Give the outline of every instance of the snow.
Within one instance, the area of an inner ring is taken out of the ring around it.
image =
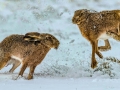
[[[119,90],[120,87],[118,84],[120,83],[119,82],[117,79],[112,80],[106,79],[107,80],[101,79],[103,80],[99,79],[88,79],[84,78],[80,79],[76,79],[70,78],[71,79],[62,78],[58,79],[54,78],[41,78],[39,79],[40,80],[36,79],[30,81],[26,81],[26,79],[23,83],[23,80],[21,80],[17,81],[17,83],[15,84],[16,81],[11,81],[10,80],[4,83],[3,81],[3,84],[1,86],[3,90],[7,90],[9,88],[13,90],[17,90],[15,89],[19,90],[20,88],[18,87],[22,87],[22,90],[29,90],[27,89],[34,90],[32,89],[39,90],[61,90],[62,87],[62,90],[88,90],[88,89],[95,90]],[[114,82],[118,83],[116,85]]]
[[[115,62],[112,62],[106,59],[110,57],[114,59],[114,58],[120,60],[119,50],[120,46],[119,42],[109,38],[111,46],[111,50],[105,52],[101,52],[105,58],[101,59],[97,56],[96,57],[96,58],[98,62],[98,67],[94,70],[90,68],[91,58],[91,46],[89,42],[84,38],[82,37],[77,25],[73,24],[71,20],[75,10],[82,9],[90,9],[91,11],[96,10],[96,11],[107,10],[119,9],[120,7],[120,1],[118,0],[82,0],[0,0],[0,41],[1,41],[7,36],[13,34],[24,34],[28,32],[34,32],[36,31],[42,33],[48,33],[52,34],[59,39],[60,43],[60,47],[56,50],[52,49],[47,55],[41,64],[36,68],[34,76],[34,79],[30,80],[26,80],[25,78],[28,74],[29,69],[26,70],[24,76],[15,80],[20,70],[21,66],[17,68],[13,74],[7,73],[11,67],[11,65],[2,69],[0,72],[0,86],[4,90],[9,90],[7,89],[16,90],[34,90],[32,89],[41,90],[81,90],[79,89],[86,90],[90,89],[93,90],[119,90],[120,86],[119,84],[120,80],[120,64]],[[99,45],[104,45],[104,44],[103,40],[99,41]]]

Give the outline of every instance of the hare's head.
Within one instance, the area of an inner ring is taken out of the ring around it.
[[[37,32],[28,32],[30,33],[26,33],[24,37],[24,40],[27,41],[32,41],[36,44],[34,45],[38,45],[39,43],[44,45],[50,48],[54,48],[57,49],[60,43],[53,35],[45,33],[41,33],[41,34]]]
[[[46,46],[50,48],[55,48],[56,50],[59,46],[60,42],[59,43],[58,39],[56,39],[53,35],[45,33],[41,33],[43,34],[39,35],[43,38],[45,38],[40,41],[40,42]]]
[[[87,17],[84,15],[90,11],[86,9],[82,9],[80,10],[76,10],[74,13],[74,17],[73,15],[72,22],[75,24],[80,24],[81,21]]]

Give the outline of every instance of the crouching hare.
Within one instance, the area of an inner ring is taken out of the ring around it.
[[[40,41],[41,39],[39,38],[43,36],[39,33],[37,32],[28,32],[28,34],[27,32],[23,38],[25,41],[32,42],[36,45],[39,43],[40,43]],[[14,58],[12,58],[7,62],[6,66],[7,68],[7,66],[12,64],[13,65],[11,69],[10,68],[9,73],[13,73],[16,68],[22,63]]]
[[[44,58],[51,48],[55,48],[56,49],[58,48],[60,43],[59,42],[53,35],[45,33],[41,33],[43,34],[38,35],[37,40],[38,42],[38,37],[40,42],[36,44],[32,42],[31,43],[31,38],[33,38],[31,34],[31,37],[27,37],[28,38],[26,42],[26,37],[27,36],[21,35],[11,35],[7,37],[1,42],[0,47],[0,69],[1,69],[9,62],[11,58],[16,60],[21,61],[19,62],[23,65],[22,66],[18,76],[23,76],[23,74],[26,68],[29,66],[30,68],[29,74],[27,78],[28,80],[33,78],[33,74],[35,69],[37,65],[41,63]],[[35,36],[34,38],[36,38]],[[30,41],[28,40],[30,39]]]

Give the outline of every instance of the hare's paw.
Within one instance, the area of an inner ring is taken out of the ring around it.
[[[99,45],[98,50],[102,51],[106,51],[111,50],[111,47],[109,46],[100,46]]]

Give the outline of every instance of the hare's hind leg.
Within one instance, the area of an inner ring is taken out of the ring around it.
[[[27,78],[28,80],[33,79],[34,69],[35,71],[36,66],[30,66],[30,69],[29,74]]]
[[[103,56],[98,50],[98,39],[96,42],[96,47],[95,45],[96,49],[96,54],[101,58],[103,58]]]
[[[106,34],[112,38],[118,41],[120,41],[120,37],[119,33],[117,34],[113,32],[109,31],[108,30]]]
[[[16,60],[14,60],[12,68],[8,71],[11,73],[13,73],[16,68],[21,64],[20,61]]]
[[[98,47],[98,50],[102,51],[106,51],[111,49],[111,47],[108,39],[106,39],[105,41],[104,39],[105,45],[106,46],[102,46]]]

